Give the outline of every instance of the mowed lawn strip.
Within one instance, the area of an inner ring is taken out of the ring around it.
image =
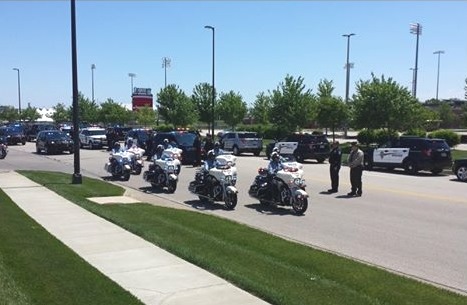
[[[93,305],[111,304],[132,305],[142,305],[135,297],[102,274],[54,237],[21,210],[4,192],[0,189],[0,304],[17,305],[42,304],[53,305]]]
[[[116,205],[99,205],[89,201],[86,197],[107,196],[115,196],[123,194],[123,189],[100,180],[83,177],[83,185],[71,185],[71,175],[53,172],[44,172],[22,171],[25,176],[49,188],[73,202],[167,250],[225,279],[273,304],[362,304],[467,304],[466,297],[367,265],[279,238],[255,229],[221,218],[196,212],[159,207],[147,204]]]

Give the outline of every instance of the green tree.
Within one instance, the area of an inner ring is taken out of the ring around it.
[[[453,124],[455,121],[455,116],[450,105],[448,103],[444,102],[443,101],[438,108],[438,112],[440,121],[440,127],[443,128],[451,128]]]
[[[211,129],[212,117],[212,86],[207,83],[201,83],[196,85],[193,91],[191,98],[193,102],[196,106],[199,116],[199,120],[202,122],[207,123],[209,129]],[[216,99],[215,103],[214,107],[216,107]],[[213,93],[216,95],[216,92]]]
[[[96,102],[92,101],[88,98],[84,97],[83,93],[79,93],[78,97],[78,101],[80,116],[80,121],[92,123],[94,123],[98,122],[99,114],[99,107]]]
[[[295,79],[291,76],[287,75],[284,82],[281,82],[277,88],[272,93],[270,97],[271,101],[271,120],[280,132],[292,132],[302,128],[314,120],[314,112],[315,98],[310,89],[305,89],[304,80],[301,76]]]
[[[0,120],[11,122],[15,121],[19,119],[19,114],[17,109],[12,106],[0,106]]]
[[[157,95],[158,100],[160,104],[159,110],[160,114],[165,118],[166,123],[172,124],[176,127],[184,127],[194,123],[198,119],[198,115],[195,104],[193,103],[191,99],[187,97],[185,93],[175,85],[171,84],[161,90]]]
[[[145,127],[151,126],[155,124],[154,123],[156,118],[156,112],[151,108],[147,106],[144,106],[144,107],[137,109],[135,114],[137,122],[141,125]]]
[[[221,93],[219,100],[219,108],[218,106],[220,116],[223,121],[234,130],[237,125],[242,122],[247,113],[247,106],[243,99],[241,95],[232,91],[226,93]]]
[[[41,115],[37,112],[37,108],[29,106],[21,111],[21,119],[23,120],[32,122],[35,121],[41,117]]]
[[[264,92],[260,92],[256,97],[256,99],[252,108],[250,111],[250,113],[254,119],[256,124],[262,124],[264,125],[269,123],[270,122],[271,100],[269,96],[265,95],[265,93]]]
[[[383,74],[380,80],[372,74],[372,79],[365,81],[360,80],[357,84],[356,93],[353,97],[352,106],[354,127],[359,129],[363,128],[376,129],[380,128],[385,129],[390,133],[395,130],[405,130],[414,126],[419,126],[423,124],[420,120],[421,118],[419,114],[422,106],[411,94],[407,88],[401,86],[390,78],[386,79]]]
[[[343,124],[347,120],[348,116],[348,110],[347,105],[343,102],[342,98],[334,96],[332,94],[334,90],[333,82],[325,79],[321,81],[318,85],[317,96],[316,115],[316,119],[319,125],[326,128],[331,128],[333,135],[333,140],[335,140],[335,129]]]
[[[54,113],[49,117],[51,118],[57,123],[61,123],[68,122],[72,120],[72,106],[67,109],[63,103],[58,103],[53,107],[54,111]]]
[[[100,105],[100,109],[98,119],[101,122],[105,124],[114,124],[123,125],[131,120],[132,115],[131,114],[131,110],[126,109],[122,104],[116,103],[113,99],[109,98],[104,102]]]

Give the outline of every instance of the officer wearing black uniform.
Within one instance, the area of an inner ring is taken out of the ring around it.
[[[330,167],[331,189],[328,190],[328,193],[334,193],[338,192],[339,180],[339,173],[341,166],[342,153],[339,147],[339,143],[340,142],[336,141],[332,143],[332,148],[330,152],[329,161]]]

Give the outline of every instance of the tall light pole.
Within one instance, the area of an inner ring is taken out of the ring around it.
[[[437,75],[437,79],[436,96],[436,100],[438,100],[439,84],[440,65],[440,55],[445,53],[444,51],[440,50],[433,52],[433,54],[437,54],[438,56],[438,60]]]
[[[413,79],[414,77],[413,84],[414,82],[413,89],[413,95],[416,99],[417,83],[418,63],[418,58],[419,38],[420,34],[421,36],[422,31],[422,27],[419,23],[415,23],[410,25],[410,33],[415,34],[416,36],[416,48],[415,63],[414,74]]]
[[[204,28],[212,30],[212,103],[211,108],[212,106],[211,112],[212,120],[211,125],[212,123],[212,137],[214,140],[214,129],[215,117],[214,113],[215,103],[215,28],[212,26],[208,26],[208,25]]]
[[[80,158],[79,135],[78,136],[79,128],[79,112],[78,93],[79,95],[78,86],[77,61],[76,29],[76,19],[75,0],[71,0],[71,39],[72,61],[72,85],[73,103],[72,101],[73,109],[72,113],[73,119],[73,131],[74,153],[74,172],[72,178],[72,184],[82,184],[82,176],[80,172]]]
[[[346,64],[345,69],[346,67],[346,84],[345,101],[346,105],[348,105],[349,93],[350,70],[350,68],[354,66],[349,63],[350,42],[350,37],[356,35],[355,33],[351,33],[349,34],[343,34],[342,36],[347,38],[347,47]],[[346,122],[344,129],[345,135],[343,136],[347,137],[347,131],[348,127]]]
[[[134,88],[133,85],[133,78],[137,76],[136,75],[135,73],[128,73],[129,78],[130,76],[131,82],[131,96],[133,93]]]
[[[94,71],[96,67],[95,64],[93,64],[91,65],[92,77],[92,102],[94,102],[95,101],[94,96]]]
[[[17,68],[13,68],[13,70],[17,71],[17,76],[18,98],[18,110],[21,120],[21,97],[20,80],[20,70]]]
[[[163,57],[162,60],[162,67],[164,68],[165,82],[165,87],[163,88],[167,87],[167,68],[171,66],[171,59],[167,57]]]

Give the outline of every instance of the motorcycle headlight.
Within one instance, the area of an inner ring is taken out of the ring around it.
[[[299,178],[295,178],[293,181],[294,184],[300,187],[300,186],[304,185],[305,181],[304,179]]]
[[[172,165],[167,165],[169,166],[166,166],[165,170],[168,171],[174,171],[175,169],[176,168]]]
[[[232,175],[227,175],[224,177],[224,181],[227,183],[232,183],[233,177],[232,179]]]

